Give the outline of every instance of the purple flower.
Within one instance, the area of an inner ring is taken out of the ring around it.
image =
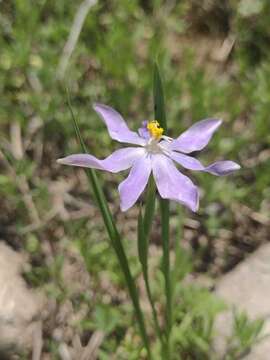
[[[219,161],[205,167],[200,161],[186,154],[203,149],[208,143],[214,133],[221,124],[222,121],[217,119],[207,119],[196,123],[178,137],[179,138],[173,139],[163,135],[163,130],[159,125],[157,121],[143,122],[141,128],[136,132],[130,130],[121,115],[116,111],[110,107],[102,104],[95,104],[94,108],[106,125],[111,138],[120,142],[138,145],[137,147],[127,147],[117,150],[102,161],[93,156],[88,154],[77,154],[68,156],[58,160],[59,163],[68,165],[85,167],[104,170],[114,173],[131,168],[129,175],[119,186],[119,190],[121,201],[121,210],[124,211],[132,207],[146,187],[149,177],[152,171],[158,191],[161,197],[165,199],[170,199],[185,205],[193,211],[197,211],[199,206],[199,200],[198,189],[187,176],[183,175],[176,167],[175,162],[186,169],[207,172],[219,176],[226,175],[240,168],[238,164],[232,161]]]

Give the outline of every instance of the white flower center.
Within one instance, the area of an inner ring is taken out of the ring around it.
[[[164,150],[159,144],[159,140],[157,140],[153,138],[151,138],[145,146],[146,151],[151,154],[156,154],[163,153],[164,151]]]

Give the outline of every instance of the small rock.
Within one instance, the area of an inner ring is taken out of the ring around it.
[[[22,270],[25,260],[21,254],[13,250],[3,242],[0,242],[0,352],[3,352],[15,349],[20,349],[24,350],[32,347],[33,337],[37,322],[40,318],[41,311],[43,302],[39,296],[29,289],[21,275]]]
[[[250,319],[265,318],[265,324],[261,335],[270,334],[270,322],[269,318],[270,312],[270,243],[262,246],[252,255],[240,264],[233,270],[224,276],[217,285],[216,289],[216,293],[220,298],[224,299],[227,304],[236,307],[237,310],[246,312]],[[216,324],[218,335],[216,345],[217,352],[220,354],[225,351],[225,343],[224,339],[231,333],[232,319],[232,311],[222,314],[218,319]],[[269,360],[270,348],[270,338],[266,337],[263,341],[254,346],[250,353],[243,359],[250,360]]]

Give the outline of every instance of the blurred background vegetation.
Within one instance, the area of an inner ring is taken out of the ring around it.
[[[107,334],[100,351],[100,359],[106,359],[114,352],[117,359],[140,359],[137,335],[130,326],[132,320],[118,267],[111,253],[97,209],[88,194],[87,182],[83,170],[57,166],[56,158],[79,151],[67,103],[65,87],[69,88],[74,110],[90,152],[99,157],[106,157],[116,145],[108,136],[104,126],[92,109],[91,102],[98,101],[110,105],[119,111],[135,131],[143,119],[153,119],[152,88],[152,63],[158,58],[163,75],[170,135],[175,136],[195,122],[207,117],[220,117],[225,121],[208,148],[199,156],[205,164],[218,159],[232,159],[242,164],[242,170],[232,177],[220,178],[205,174],[191,174],[201,189],[201,206],[197,215],[172,205],[173,242],[178,243],[182,237],[182,245],[190,255],[194,274],[208,273],[214,278],[226,272],[267,239],[269,234],[270,186],[270,126],[269,115],[270,93],[270,29],[269,24],[270,4],[268,0],[191,1],[157,0],[99,0],[89,9],[69,60],[65,51],[69,35],[74,35],[72,25],[80,10],[86,12],[79,1],[53,0],[12,0],[0,2],[0,93],[1,165],[0,184],[1,208],[0,237],[14,248],[28,253],[31,266],[25,273],[25,277],[31,286],[39,288],[55,301],[55,307],[70,306],[70,314],[63,324],[56,319],[47,324],[45,330],[45,351],[58,358],[56,329],[65,327],[79,335],[83,344],[95,330],[100,329]],[[136,207],[124,215],[120,213],[117,185],[124,175],[101,174],[106,194],[121,230],[127,239],[126,246],[135,276],[139,276],[140,270],[136,257]],[[212,327],[202,326],[203,316],[196,326],[193,334],[175,331],[175,342],[187,359],[209,359]],[[194,290],[191,286],[182,297],[198,317],[210,307],[215,312],[210,295],[199,295],[201,308],[190,302]],[[158,230],[153,230],[151,255],[160,253],[160,239]],[[190,264],[183,265],[181,255],[178,260],[183,273],[179,277],[190,271]],[[84,272],[80,254],[85,258],[90,275]],[[180,315],[185,318],[185,301],[178,306]],[[162,297],[162,292],[157,285],[154,290],[157,298]],[[63,341],[70,342],[73,335],[63,334]],[[179,231],[179,219],[183,222],[183,231]],[[153,266],[159,267],[154,255]]]

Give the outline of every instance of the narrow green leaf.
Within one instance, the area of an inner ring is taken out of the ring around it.
[[[137,242],[139,259],[141,263],[142,267],[143,273],[147,273],[147,266],[148,240],[146,235],[145,235],[143,223],[142,212],[140,207],[140,209],[138,217]]]
[[[163,87],[161,78],[158,64],[156,63],[154,64],[153,85],[154,109],[155,115],[155,120],[157,120],[166,133],[167,130],[167,125],[165,109],[165,105]]]
[[[142,217],[142,212],[141,207],[139,212],[138,221],[138,227],[137,231],[138,235],[138,249],[139,259],[141,263],[142,267],[144,281],[148,298],[151,306],[153,319],[156,332],[159,338],[163,348],[164,348],[164,340],[162,332],[159,323],[154,301],[151,290],[149,281],[148,268],[148,258],[149,238],[153,221],[155,211],[155,207],[156,189],[154,180],[152,175],[148,183],[145,209],[144,213],[144,217]]]
[[[162,344],[164,343],[164,341],[161,329],[158,320],[158,318],[154,302],[152,295],[150,286],[149,282],[148,269],[148,242],[149,242],[148,238],[145,233],[141,208],[140,209],[138,217],[138,227],[137,231],[138,237],[137,241],[138,245],[138,251],[139,259],[141,263],[142,267],[143,276],[145,284],[147,295],[151,306],[154,324],[156,332]]]
[[[149,238],[150,233],[153,221],[155,210],[156,190],[156,188],[154,180],[152,175],[151,175],[148,183],[146,199],[146,200],[143,223],[145,236]]]
[[[168,337],[169,335],[172,324],[172,299],[171,284],[170,261],[169,235],[169,201],[161,199],[160,203],[161,215],[161,224],[162,246],[163,250],[162,269],[164,274],[165,282],[165,289],[167,302],[166,305],[166,310],[167,332]]]
[[[179,296],[179,291],[181,286],[181,282],[187,274],[191,272],[192,268],[192,262],[190,256],[186,250],[182,248],[181,240],[183,236],[183,212],[182,207],[178,206],[177,209],[177,214],[178,224],[176,233],[174,237],[175,241],[174,242],[174,255],[175,257],[172,271],[171,272],[171,283],[172,303],[174,304],[177,296]],[[174,316],[174,310],[173,313]]]
[[[144,317],[140,306],[138,292],[133,278],[130,269],[126,255],[122,244],[120,235],[117,229],[102,189],[99,183],[96,173],[93,169],[87,169],[86,171],[89,182],[93,190],[96,200],[101,212],[103,219],[106,228],[114,250],[116,254],[123,273],[124,275],[137,319],[141,336],[148,355],[149,360],[152,360],[152,355],[150,345],[145,326]],[[82,138],[78,124],[71,107],[70,99],[68,89],[67,91],[68,105],[70,110],[76,134],[80,143],[83,152],[88,152]]]

